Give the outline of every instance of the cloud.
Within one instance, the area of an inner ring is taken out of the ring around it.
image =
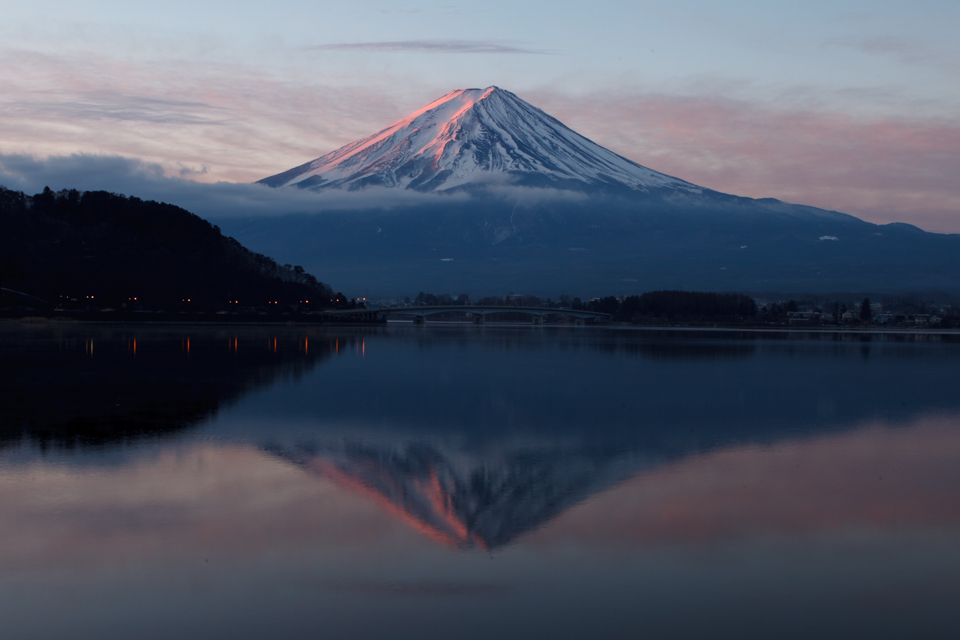
[[[163,165],[168,172],[184,167],[208,167],[202,180],[254,181],[314,158],[379,129],[419,107],[447,91],[426,92],[415,82],[403,84],[404,95],[389,94],[373,86],[333,86],[317,82],[311,70],[277,72],[236,64],[216,64],[199,60],[165,60],[157,62],[130,62],[110,58],[72,57],[0,49],[0,153],[24,153],[35,156],[59,156],[77,153],[134,157]]]
[[[90,162],[69,172],[105,170],[102,181],[50,181],[50,187],[106,188],[142,196],[143,174],[157,173],[213,183],[251,182],[306,162],[382,128],[451,90],[450,86],[433,86],[416,77],[402,83],[386,75],[358,84],[317,83],[313,68],[275,73],[241,65],[188,60],[136,63],[107,58],[75,58],[0,49],[0,153],[5,153],[8,173],[31,158],[50,157],[46,170],[68,171],[67,158],[78,156]],[[709,188],[745,196],[770,197],[846,212],[876,222],[906,221],[933,231],[960,232],[960,123],[953,116],[919,117],[922,105],[892,101],[890,95],[860,94],[846,101],[855,104],[883,104],[885,116],[857,117],[833,105],[821,92],[793,93],[777,104],[725,97],[724,88],[715,82],[673,93],[655,93],[628,86],[580,95],[564,90],[518,90],[519,95],[597,142],[636,162]],[[126,165],[119,175],[133,186],[103,187],[120,180],[104,157],[120,158]],[[190,184],[165,185],[178,194],[203,192]],[[149,197],[168,199],[153,181]],[[140,158],[141,163],[133,169],[128,158]],[[207,202],[214,216],[223,209]],[[872,44],[896,48],[898,43]]]
[[[416,205],[453,204],[471,199],[470,193],[428,193],[384,187],[367,187],[360,191],[329,189],[317,192],[295,188],[273,188],[261,184],[228,182],[203,183],[189,178],[204,175],[204,170],[183,166],[171,173],[159,164],[118,156],[78,154],[40,158],[19,154],[0,154],[0,185],[34,195],[48,186],[55,191],[70,189],[85,191],[103,190],[177,205],[210,220],[316,213],[332,210],[386,209]],[[587,202],[589,195],[550,188],[509,185],[495,180],[482,185],[486,195],[523,206],[547,202],[564,201]]]
[[[547,91],[522,96],[588,137],[618,153],[651,168],[712,189],[750,197],[769,197],[845,212],[879,223],[902,221],[940,232],[960,232],[960,181],[960,122],[939,118],[876,117],[864,118],[807,107],[761,105],[740,100],[639,93],[629,94],[608,92],[576,97]]]
[[[873,36],[861,38],[837,38],[826,41],[826,45],[853,49],[869,55],[880,55],[897,57],[906,64],[914,64],[938,59],[939,57],[928,45],[922,42],[889,36]]]
[[[117,94],[106,92],[87,92],[71,100],[43,99],[13,101],[5,102],[4,107],[9,116],[26,118],[68,121],[87,120],[118,120],[180,125],[204,124],[209,125],[226,123],[222,117],[218,118],[213,115],[222,109],[207,103]]]
[[[364,209],[374,208],[383,209],[421,204],[450,203],[467,199],[466,194],[427,194],[383,188],[367,188],[362,193],[333,190],[318,193],[299,189],[277,189],[258,184],[229,182],[203,183],[181,177],[203,171],[186,168],[171,177],[160,164],[116,156],[78,154],[40,158],[17,154],[0,154],[0,185],[31,194],[39,192],[48,186],[53,190],[76,189],[83,191],[101,190],[174,204],[210,220],[294,214],[318,213],[327,210]]]
[[[413,40],[409,41],[396,41],[341,43],[314,46],[308,48],[317,51],[396,52],[472,54],[519,54],[548,55],[558,53],[553,50],[541,50],[531,49],[496,41],[442,40]]]

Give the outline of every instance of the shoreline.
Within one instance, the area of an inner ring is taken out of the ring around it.
[[[518,322],[489,322],[479,325],[470,322],[428,321],[423,324],[415,324],[410,321],[347,321],[313,320],[301,318],[282,320],[227,319],[223,318],[200,319],[106,318],[101,319],[33,316],[18,318],[0,318],[0,327],[111,326],[229,327],[263,328],[362,328],[415,327],[419,330],[430,328],[499,328],[561,329],[606,330],[637,332],[708,333],[792,334],[819,335],[833,334],[848,335],[960,336],[960,328],[868,327],[805,327],[801,328],[725,325],[637,325],[617,323],[591,323],[583,325],[568,323],[551,323],[538,325]]]

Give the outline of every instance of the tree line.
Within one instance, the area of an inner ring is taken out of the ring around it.
[[[108,307],[164,310],[182,308],[201,310],[262,308],[268,310],[298,307],[309,300],[311,306],[336,307],[349,305],[347,298],[298,266],[278,264],[275,260],[246,248],[204,219],[176,206],[101,191],[49,190],[31,196],[0,187],[0,287],[0,306],[36,306],[45,301],[52,307],[77,308]]]
[[[459,306],[476,304],[482,306],[505,307],[533,307],[580,310],[609,314],[614,319],[620,321],[638,322],[644,319],[664,319],[674,321],[730,321],[757,317],[758,311],[756,302],[747,295],[734,293],[721,293],[668,290],[658,290],[636,295],[618,297],[609,296],[583,301],[579,298],[562,295],[556,300],[530,295],[508,294],[504,296],[490,296],[472,300],[466,293],[456,296],[421,292],[412,300],[408,298],[404,302],[417,306]]]
[[[639,321],[645,318],[694,321],[737,320],[756,317],[758,311],[756,302],[747,295],[734,293],[721,293],[668,290],[658,290],[620,298],[611,296],[595,299],[581,305],[587,310],[610,314],[614,319],[624,321]]]

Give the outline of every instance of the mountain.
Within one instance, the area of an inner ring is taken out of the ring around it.
[[[294,186],[311,189],[337,188],[358,189],[370,186],[396,187],[428,192],[443,192],[467,187],[499,184],[576,189],[611,187],[641,191],[666,188],[695,193],[701,190],[697,186],[649,169],[609,151],[570,129],[554,118],[508,91],[495,87],[454,91],[376,133],[305,164],[260,181],[269,186]]]
[[[266,256],[249,250],[233,238],[224,236],[218,227],[179,207],[104,192],[46,191],[32,196],[0,187],[0,290],[0,307],[21,307],[81,309],[106,307],[148,310],[180,309],[193,311],[258,307],[279,309],[309,298],[337,298],[332,290],[300,267],[282,266]]]
[[[550,450],[513,448],[483,455],[428,443],[361,443],[345,441],[336,445],[320,446],[314,444],[287,449],[271,446],[267,450],[341,486],[366,496],[409,523],[417,530],[442,543],[461,548],[493,549],[507,545],[522,534],[536,529],[583,500],[663,461],[634,451],[585,452],[570,448],[554,447]]]
[[[876,225],[842,213],[768,199],[753,199],[717,192],[649,169],[601,147],[508,91],[494,87],[455,91],[377,133],[307,163],[260,181],[267,186],[318,191],[318,213],[218,221],[230,234],[258,250],[299,262],[368,297],[414,296],[421,291],[479,296],[513,291],[551,296],[563,294],[586,296],[632,294],[655,289],[768,292],[870,292],[941,291],[960,294],[960,236],[928,233],[906,223]]]

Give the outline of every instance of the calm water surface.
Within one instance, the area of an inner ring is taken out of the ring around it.
[[[0,636],[7,638],[896,638],[960,638],[960,343],[943,337],[635,332],[586,328],[390,327],[382,329],[67,327],[0,327]]]

